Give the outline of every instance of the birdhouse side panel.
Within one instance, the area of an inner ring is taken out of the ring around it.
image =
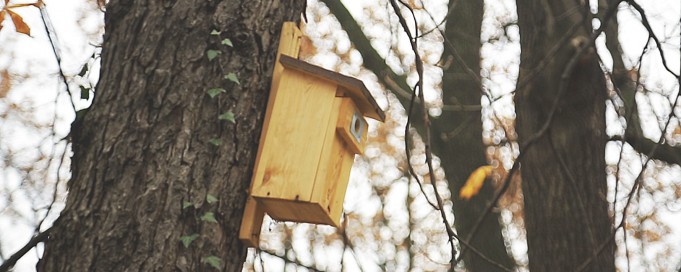
[[[323,191],[323,204],[333,225],[339,228],[341,215],[343,211],[343,205],[349,181],[350,173],[354,162],[355,154],[348,147],[346,142],[339,137],[335,137],[334,142],[333,149],[331,154],[332,158],[331,167],[327,173],[326,180],[334,180]]]
[[[324,142],[328,122],[334,100],[335,84],[314,78],[293,70],[285,69],[281,75],[276,99],[273,103],[269,117],[269,122],[266,134],[261,139],[261,154],[254,173],[252,195],[262,202],[268,198],[298,201],[309,201],[311,196],[320,155]]]
[[[339,126],[351,125],[343,120],[350,118],[344,115],[352,115],[358,111],[352,100],[348,97],[336,97],[334,105],[334,110],[331,116],[328,128],[327,142],[324,146],[320,160],[320,166],[317,172],[315,186],[313,193],[313,201],[318,202],[326,212],[328,224],[338,227],[340,222],[340,218],[343,208],[343,203],[350,173],[353,164],[356,151],[355,143],[350,143],[342,134],[338,129]]]

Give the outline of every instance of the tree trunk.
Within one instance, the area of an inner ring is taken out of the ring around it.
[[[452,196],[456,230],[462,238],[468,237],[477,221],[493,198],[494,189],[487,181],[478,194],[470,200],[459,199],[458,193],[470,174],[478,167],[489,164],[485,158],[486,148],[482,141],[482,124],[480,111],[449,111],[445,110],[440,117],[433,120],[433,140],[434,150],[441,159]],[[482,86],[479,79],[480,71],[480,52],[481,46],[480,35],[483,13],[483,1],[450,1],[450,6],[455,5],[447,19],[445,36],[460,56],[462,61],[458,61],[453,55],[452,48],[445,43],[442,63],[452,63],[443,70],[443,102],[447,105],[481,105]],[[470,244],[495,262],[510,269],[515,266],[506,249],[497,213],[486,217]],[[467,250],[463,260],[468,271],[499,271],[498,267],[491,264],[478,255]]]
[[[305,1],[172,1],[111,0],[106,8],[106,33],[103,44],[101,76],[94,102],[86,116],[73,123],[73,143],[72,174],[66,206],[47,241],[44,255],[38,266],[39,271],[208,271],[216,267],[224,271],[240,271],[246,251],[238,239],[238,232],[257,148],[282,21],[298,20]],[[212,99],[206,92],[210,88],[224,88],[226,92]],[[234,113],[234,123],[217,117],[226,112]],[[207,58],[207,50],[220,50],[220,54],[212,61]],[[193,234],[196,239],[186,248],[180,240],[181,236],[188,241]],[[237,75],[238,83],[223,78],[230,73]],[[221,44],[224,38],[230,38],[233,47]],[[213,30],[221,31],[220,35],[210,35]],[[217,222],[211,220],[211,212]]]
[[[442,166],[447,177],[454,202],[455,226],[461,238],[469,235],[476,220],[491,200],[494,188],[486,184],[477,196],[469,201],[460,201],[456,195],[470,173],[478,167],[487,163],[484,156],[485,148],[482,142],[482,126],[480,112],[477,112],[445,112],[432,123],[434,152],[442,161]],[[443,96],[446,104],[451,104],[454,97],[463,105],[480,105],[481,91],[480,83],[472,79],[465,71],[466,67],[479,75],[480,67],[480,31],[483,9],[481,1],[451,1],[450,5],[456,5],[449,16],[445,34],[463,58],[463,63],[456,61],[444,71],[443,82]],[[404,77],[396,74],[386,65],[385,61],[372,46],[359,25],[342,4],[334,0],[322,0],[336,17],[363,58],[363,65],[374,73],[385,86],[390,87],[405,108],[409,106],[409,94],[403,95],[396,89],[411,90]],[[507,253],[497,213],[485,220],[472,243],[478,250],[498,263],[510,268],[515,266]],[[495,271],[496,267],[469,251],[464,259],[465,267],[470,271]],[[423,132],[424,126],[421,118],[412,118],[412,124],[419,132]],[[461,124],[467,127],[456,135],[445,136],[453,131]],[[443,59],[447,60],[453,54],[446,45]],[[421,116],[417,105],[411,116]],[[395,87],[388,82],[394,82]]]
[[[517,128],[522,153],[521,166],[530,271],[572,271],[593,257],[586,271],[615,271],[614,260],[614,244],[610,243],[597,255],[597,248],[610,238],[613,232],[608,210],[605,164],[605,110],[606,88],[604,78],[593,46],[583,54],[567,80],[564,93],[560,94],[561,76],[577,48],[587,41],[591,32],[591,19],[588,6],[579,6],[580,2],[569,0],[547,2],[543,0],[517,1],[518,19],[521,35],[521,64],[516,94]],[[523,149],[522,145],[540,131],[546,122],[551,122],[547,131],[533,144]],[[549,120],[548,116],[559,94],[555,117]]]

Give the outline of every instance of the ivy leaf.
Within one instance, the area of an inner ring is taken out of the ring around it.
[[[206,201],[210,204],[214,203],[218,201],[217,197],[216,197],[212,195],[208,194],[206,197]]]
[[[235,123],[235,118],[234,114],[230,111],[228,111],[218,116],[218,119],[221,120],[225,120],[229,121],[233,123]]]
[[[80,95],[80,99],[84,100],[88,100],[89,99],[90,89],[83,86],[80,86],[80,91],[81,89]]]
[[[181,241],[185,248],[189,248],[187,247],[195,240],[199,237],[199,234],[196,234],[195,232],[195,234],[183,236],[178,239]]]
[[[210,61],[211,61],[218,56],[218,55],[222,53],[218,50],[207,50],[207,53],[206,53],[209,60]]]
[[[221,43],[224,45],[231,47],[233,47],[233,45],[230,39],[226,38],[224,39],[223,39]]]
[[[210,139],[209,142],[211,144],[215,146],[219,146],[221,144],[221,140],[220,139],[212,138],[214,139]]]
[[[78,76],[83,77],[85,76],[89,68],[88,69],[88,65],[84,65],[78,75]]]
[[[212,88],[206,91],[208,95],[212,98],[213,98],[221,93],[227,92],[226,91],[226,90],[222,88]]]
[[[220,31],[213,29],[210,34],[210,35],[214,35],[216,36],[221,34],[221,31]]]
[[[230,73],[226,75],[225,74],[224,79],[225,79],[229,80],[239,85],[240,85],[240,82],[236,74],[232,73]]]
[[[202,221],[205,221],[213,223],[217,223],[217,220],[216,220],[213,212],[206,212],[201,218]]]
[[[219,270],[221,269],[221,260],[219,257],[211,255],[211,256],[204,257],[202,260],[203,263],[206,263],[215,268]]]
[[[182,205],[182,209],[184,209],[189,207],[193,205],[193,203],[189,201],[183,201]]]

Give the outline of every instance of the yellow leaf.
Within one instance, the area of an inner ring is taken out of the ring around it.
[[[22,17],[18,14],[8,9],[7,11],[11,18],[13,23],[14,23],[16,31],[23,34],[30,36],[30,28],[24,21]]]
[[[460,190],[459,197],[467,200],[471,198],[477,194],[481,188],[485,180],[492,172],[492,166],[482,166],[474,170],[469,177],[464,185]]]

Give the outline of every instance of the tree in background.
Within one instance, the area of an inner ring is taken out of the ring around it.
[[[523,170],[523,190],[530,262],[530,269],[536,270],[567,269],[614,270],[614,243],[613,224],[609,210],[610,205],[617,207],[617,192],[609,204],[606,180],[605,147],[608,140],[605,123],[607,89],[594,44],[596,37],[607,29],[604,22],[597,30],[592,25],[593,15],[587,6],[566,2],[551,6],[528,2],[518,4],[521,54],[520,74],[517,82],[516,103]],[[399,90],[399,79],[374,62],[380,63],[351,24],[343,21],[349,19],[342,13],[338,18],[369,64],[364,63],[390,88]],[[629,135],[624,139],[645,154],[654,155],[652,147],[659,150],[655,158],[674,163],[674,147],[662,145],[663,137],[656,143],[643,139],[639,135]],[[606,22],[614,19],[620,1],[601,1],[597,17]],[[614,25],[615,32],[608,30],[608,43],[613,53],[616,72],[622,73],[623,69],[617,41],[618,34]],[[457,7],[448,11],[448,27],[458,26],[452,23],[476,12],[455,1]],[[464,23],[450,32],[461,35],[455,40],[444,37],[444,48],[455,54],[455,43],[465,39],[470,26]],[[637,130],[637,112],[629,89],[624,97],[629,118],[635,122],[627,128],[627,133]],[[474,74],[469,82],[473,82],[479,70],[474,60],[465,61],[460,57],[456,60],[461,72],[472,66]],[[642,17],[643,23],[653,40],[657,40],[644,14],[635,2],[628,1]],[[640,175],[634,182],[625,209],[615,209],[626,217],[626,207],[630,206],[631,196],[638,191]],[[459,220],[471,220],[455,207],[454,212],[457,218],[457,230],[466,236],[466,228],[459,228]],[[444,165],[450,165],[451,152],[440,154]],[[465,92],[449,93],[443,88],[443,96],[466,97]],[[444,113],[432,123],[436,132],[440,121],[448,116]],[[471,232],[483,232],[481,226],[494,226],[488,223],[475,226]],[[450,185],[457,184],[456,178],[448,173]],[[507,187],[512,176],[507,176],[501,194]],[[480,251],[488,251],[495,247],[492,242]],[[485,235],[483,239],[494,242],[494,235]],[[476,157],[474,153],[463,152],[462,157]],[[673,96],[669,102],[672,109],[677,105]],[[453,118],[449,125],[465,123]],[[516,163],[510,173],[517,172],[520,164]],[[646,145],[634,145],[637,140],[645,141]],[[425,9],[411,2],[411,8]],[[620,73],[618,86],[625,82]],[[671,112],[665,119],[671,121],[674,116]],[[464,16],[453,16],[458,9]],[[640,86],[638,82],[633,82],[627,86]],[[622,229],[625,224],[619,223],[616,228]],[[488,199],[482,193],[483,204]],[[472,42],[466,44],[477,44],[473,35]],[[467,57],[477,53],[468,51]],[[460,72],[457,78],[466,78]],[[466,268],[476,270],[474,265]],[[477,141],[466,141],[469,145]],[[666,131],[667,125],[660,129]]]

